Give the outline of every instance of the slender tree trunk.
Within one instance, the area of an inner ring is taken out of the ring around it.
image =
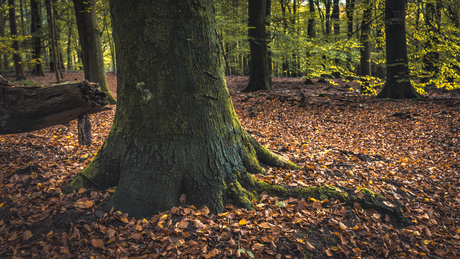
[[[439,71],[439,59],[440,55],[437,50],[437,46],[439,43],[438,37],[440,33],[440,28],[441,24],[438,22],[441,14],[435,4],[431,2],[427,2],[425,8],[425,25],[427,29],[428,36],[428,40],[425,46],[427,53],[423,57],[423,69],[426,74],[422,79],[422,82],[427,82],[434,78],[438,77]]]
[[[43,69],[41,56],[42,46],[41,32],[42,24],[40,13],[40,4],[39,0],[30,0],[31,8],[31,31],[33,42],[34,47],[33,58],[35,60],[35,64],[33,70],[33,74],[36,76],[45,76]]]
[[[347,35],[348,39],[351,39],[353,36],[353,30],[354,16],[355,0],[346,0],[346,6],[347,26]],[[348,54],[347,59],[347,66],[350,70],[350,68],[352,64],[352,59],[350,54]]]
[[[5,37],[5,33],[6,29],[5,30],[6,24],[6,11],[4,10],[0,10],[0,35],[1,37]],[[8,57],[6,53],[2,55],[0,55],[0,72],[6,72],[6,71],[8,68]],[[6,1],[3,0],[0,0],[0,5],[4,5],[2,4]]]
[[[108,99],[109,103],[113,104],[117,103],[115,99],[111,94],[107,86],[101,40],[94,5],[95,7],[95,0],[73,0],[80,42],[82,53],[83,66],[86,80],[99,83],[102,91],[108,93]]]
[[[326,14],[325,14],[326,32],[326,36],[329,36],[331,33],[331,27],[330,23],[331,17],[331,8],[332,0],[324,0],[325,6],[325,10]]]
[[[381,92],[377,96],[377,98],[390,98],[395,99],[412,98],[416,98],[420,97],[413,87],[410,80],[410,73],[408,63],[406,39],[405,20],[407,0],[386,0],[385,11],[386,52],[387,78],[386,82]]]
[[[54,32],[54,42],[55,46],[56,58],[57,63],[56,66],[60,75],[61,79],[63,79],[62,68],[63,64],[62,63],[62,53],[60,50],[60,43],[59,45],[60,40],[59,33],[56,23],[56,18],[58,15],[55,7],[56,3],[55,0],[52,0],[52,16]]]
[[[316,14],[315,13],[314,0],[309,0],[309,15],[307,32],[308,36],[310,39],[315,38],[316,34],[315,29],[315,18]]]
[[[271,79],[269,71],[268,54],[268,50],[266,36],[266,26],[265,22],[266,18],[266,10],[267,0],[249,0],[248,6],[249,20],[249,28],[248,33],[250,40],[250,50],[251,60],[250,67],[249,84],[242,92],[250,92],[262,90],[272,90],[271,85]]]
[[[72,51],[71,49],[72,45],[72,41],[73,35],[72,37],[73,29],[73,25],[69,20],[67,24],[69,31],[68,35],[67,48],[67,69],[70,71],[74,69],[72,65],[72,59],[71,55]]]
[[[283,23],[283,30],[284,34],[287,34],[288,32],[288,25],[287,21],[286,12],[287,4],[288,6],[287,0],[281,0],[280,2],[281,6]],[[290,76],[290,72],[289,63],[286,56],[283,55],[282,60],[282,73],[284,77],[288,77]]]
[[[361,74],[360,72],[361,80],[361,93],[368,93],[373,92],[369,88],[370,83],[369,81],[369,77],[371,74],[371,67],[370,56],[371,52],[370,37],[371,29],[372,9],[372,4],[370,0],[365,0],[364,3],[365,7],[364,7],[362,23],[361,28],[361,50],[360,48],[361,55],[360,64]]]
[[[333,0],[333,8],[331,17],[333,22],[334,35],[339,36],[340,34],[340,13],[339,4],[339,0]]]
[[[59,84],[60,80],[57,68],[57,58],[56,53],[55,36],[55,32],[54,28],[55,28],[53,21],[53,17],[51,4],[51,0],[45,0],[45,4],[47,12],[48,19],[48,23],[50,35],[50,43],[51,47],[50,50],[51,50],[50,57],[52,60],[52,64],[50,64],[50,70],[55,71],[56,81]]]
[[[22,59],[20,55],[20,51],[19,42],[16,40],[14,40],[12,45],[14,50],[13,56],[14,60],[15,67],[16,73],[16,77],[18,81],[27,79],[25,75],[24,67],[23,64]],[[16,22],[16,18],[14,6],[14,0],[8,0],[8,5],[10,6],[9,13],[10,26],[11,36],[13,39],[18,37],[17,27]]]

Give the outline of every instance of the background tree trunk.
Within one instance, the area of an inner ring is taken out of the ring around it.
[[[13,55],[16,73],[16,77],[18,81],[27,79],[25,75],[24,67],[21,56],[20,55],[20,51],[19,42],[16,40],[14,40],[12,45],[13,45],[14,52]],[[10,27],[11,35],[13,39],[18,36],[16,21],[16,18],[14,6],[14,0],[8,0],[8,5],[10,6],[9,13]]]
[[[51,52],[50,56],[52,60],[52,64],[50,64],[50,70],[55,73],[56,78],[56,82],[59,83],[60,81],[59,74],[57,68],[57,57],[56,53],[55,36],[55,28],[51,4],[51,0],[45,0],[45,4],[47,13],[49,30],[50,36],[50,41],[51,49],[50,47]]]
[[[262,90],[272,90],[271,83],[271,77],[269,72],[268,51],[266,35],[266,26],[265,22],[266,18],[266,10],[267,0],[249,0],[248,6],[249,20],[249,28],[248,32],[250,44],[250,53],[251,57],[249,81],[248,86],[242,92],[250,92]]]
[[[310,39],[315,38],[316,35],[315,30],[315,18],[316,14],[315,13],[314,0],[309,0],[309,15],[307,32],[308,36]]]
[[[365,0],[364,3],[365,7],[364,7],[362,23],[361,30],[361,45],[362,45],[360,50],[361,54],[360,64],[361,74],[360,72],[361,80],[361,93],[370,93],[372,89],[369,89],[370,83],[368,78],[371,74],[371,64],[370,60],[371,48],[370,39],[371,27],[370,25],[372,17],[372,4],[370,0]]]
[[[43,69],[41,57],[42,45],[41,33],[42,23],[40,13],[40,4],[39,0],[30,0],[31,8],[31,31],[33,42],[34,49],[33,52],[33,58],[36,62],[33,69],[33,74],[37,76],[45,76]]]
[[[428,82],[429,80],[437,77],[439,73],[439,68],[438,66],[440,54],[436,49],[439,42],[438,36],[440,36],[440,18],[441,14],[436,4],[428,1],[425,7],[425,23],[427,30],[428,36],[428,40],[425,46],[427,53],[423,57],[423,69],[426,74],[426,76],[422,78],[422,82]]]
[[[339,4],[339,0],[334,0],[333,3],[333,8],[331,17],[333,22],[334,35],[339,36],[340,34],[340,13]]]
[[[410,75],[408,63],[406,39],[405,20],[407,0],[386,0],[385,11],[386,53],[387,79],[383,89],[377,96],[377,98],[390,98],[394,99],[411,98],[416,98],[420,97],[413,87],[410,80]]]
[[[95,0],[73,0],[80,42],[82,52],[83,70],[84,68],[85,79],[91,82],[96,82],[100,84],[101,90],[107,93],[109,103],[113,104],[117,103],[115,99],[110,93],[107,86],[105,74],[104,59],[102,50],[101,39],[95,11]]]

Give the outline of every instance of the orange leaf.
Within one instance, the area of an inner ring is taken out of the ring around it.
[[[104,244],[103,240],[99,239],[92,239],[92,242],[91,242],[93,246],[99,248],[104,246]]]
[[[245,219],[241,219],[239,222],[239,225],[246,225],[246,223],[247,223]]]

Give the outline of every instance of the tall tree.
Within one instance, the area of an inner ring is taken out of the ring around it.
[[[33,70],[33,74],[37,76],[45,76],[43,69],[41,58],[42,45],[41,30],[42,24],[40,12],[40,0],[30,0],[31,8],[31,31],[33,42],[33,58],[35,61]]]
[[[104,63],[104,59],[102,49],[100,33],[95,10],[95,0],[73,0],[80,42],[85,79],[91,82],[99,83],[102,91],[107,93],[109,103],[113,104],[117,103],[115,99],[111,94],[107,86]]]
[[[13,56],[15,67],[17,80],[24,80],[28,79],[26,78],[23,64],[22,59],[20,55],[20,49],[18,40],[14,40],[14,39],[18,37],[17,27],[16,22],[16,15],[14,7],[14,0],[8,0],[9,10],[9,17],[10,25],[11,37],[13,38],[13,45],[12,43],[13,51]]]
[[[269,72],[268,49],[266,35],[266,22],[267,0],[249,0],[248,6],[249,20],[248,24],[249,26],[248,32],[250,45],[250,58],[251,56],[250,67],[249,82],[247,87],[242,92],[250,92],[262,90],[272,90],[271,83],[271,77]]]
[[[287,162],[270,152],[252,138],[242,127],[233,108],[225,81],[222,55],[212,14],[213,0],[157,0],[153,6],[150,0],[131,1],[111,0],[110,5],[117,58],[117,75],[119,100],[113,126],[106,142],[90,165],[76,177],[69,187],[78,190],[81,186],[96,187],[118,186],[115,193],[105,207],[113,207],[136,217],[145,217],[181,204],[180,200],[186,204],[193,204],[198,207],[207,206],[213,212],[223,211],[226,202],[230,202],[239,206],[250,207],[250,197],[256,193],[265,190],[271,193],[275,190],[288,193],[284,188],[263,183],[254,178],[249,174],[263,172],[258,161],[271,165],[286,166]]]
[[[371,74],[371,64],[370,60],[371,48],[370,36],[371,30],[372,8],[373,3],[369,0],[364,0],[364,6],[362,22],[361,29],[361,45],[360,52],[361,56],[360,61],[360,76],[362,77],[361,82],[361,93],[368,93],[370,89],[369,88],[369,77]]]
[[[390,98],[394,99],[413,98],[421,97],[415,90],[410,81],[410,73],[408,63],[405,20],[407,0],[386,0],[385,7],[385,22],[386,44],[386,59],[387,75],[386,82],[381,92],[377,96],[377,98]]]
[[[355,0],[346,0],[346,8],[347,26],[347,37],[350,38],[352,37],[353,33],[354,12],[355,6]]]

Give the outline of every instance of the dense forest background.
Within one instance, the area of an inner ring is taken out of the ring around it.
[[[352,0],[341,1],[337,0],[272,0],[267,2],[266,37],[271,75],[275,77],[288,77],[321,78],[326,80],[339,77],[352,79],[358,77],[372,83],[371,88],[383,85],[382,81],[369,79],[385,79],[385,40],[393,40],[385,37],[384,9],[386,1]],[[0,73],[7,73],[15,71],[13,54],[18,54],[26,71],[31,71],[36,75],[41,73],[41,66],[46,70],[54,71],[54,63],[59,64],[55,67],[61,71],[74,71],[83,70],[81,46],[75,16],[74,2],[82,1],[49,0],[45,1],[27,0],[8,1],[2,0],[0,12]],[[413,83],[419,93],[423,93],[425,86],[430,85],[450,89],[458,87],[460,68],[460,20],[460,2],[456,0],[409,0],[406,12],[406,34],[410,72]],[[248,2],[241,0],[216,0],[215,10],[226,67],[226,75],[249,75],[250,54],[248,30]],[[94,6],[100,33],[105,66],[106,71],[116,71],[115,54],[108,0],[99,0]],[[55,50],[57,59],[52,58]],[[369,67],[367,72],[362,66]]]

